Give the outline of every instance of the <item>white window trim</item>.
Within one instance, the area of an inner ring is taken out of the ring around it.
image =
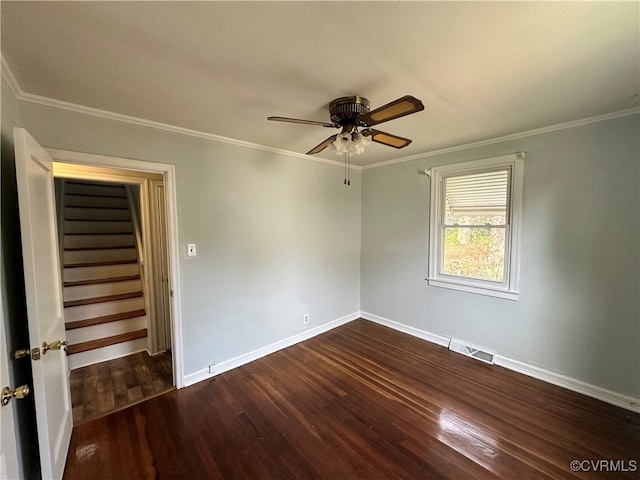
[[[513,154],[466,162],[433,167],[424,172],[431,177],[430,211],[429,256],[428,285],[512,300],[518,300],[519,295],[520,253],[520,232],[522,204],[524,163],[525,153],[521,152]],[[452,174],[459,175],[469,174],[500,168],[510,168],[511,172],[509,220],[509,239],[507,239],[505,261],[505,281],[501,283],[449,275],[440,273],[440,266],[442,255],[442,240],[440,221],[440,217],[442,198],[442,178]]]

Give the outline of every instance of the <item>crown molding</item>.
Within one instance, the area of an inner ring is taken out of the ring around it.
[[[244,147],[321,163],[344,167],[343,162],[316,157],[239,140],[196,130],[185,128],[163,123],[95,108],[24,92],[20,86],[4,57],[0,57],[1,73],[6,80],[17,100],[71,111],[82,114],[136,125],[185,135]],[[353,170],[360,170],[361,166],[349,165]]]
[[[6,80],[10,88],[18,100],[72,111],[83,114],[181,134],[287,156],[343,167],[345,163],[338,161],[330,160],[234,139],[213,134],[162,123],[72,103],[32,94],[23,91],[4,57],[0,53],[1,74]],[[349,165],[352,170],[363,170],[381,167],[470,149],[522,138],[576,127],[640,113],[639,106],[602,115],[594,116],[494,138],[436,150],[363,166]]]
[[[444,148],[423,153],[368,165],[361,167],[364,170],[416,160],[434,156],[456,152],[522,138],[576,127],[632,115],[636,114],[640,114],[640,107],[635,107],[606,114],[599,115],[539,128],[480,141],[470,143],[457,146]]]
[[[0,52],[0,75],[6,79],[8,85],[16,98],[19,99],[25,95],[15,77],[7,62],[6,61],[4,56]]]
[[[155,129],[204,139],[263,151],[337,166],[345,166],[341,162],[329,160],[317,157],[313,157],[298,153],[234,139],[218,135],[163,123],[103,110],[49,98],[27,93],[25,93],[21,96],[17,96],[18,100],[71,111],[104,119],[117,121]]]

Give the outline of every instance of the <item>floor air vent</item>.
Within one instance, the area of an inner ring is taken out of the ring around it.
[[[494,364],[494,354],[484,351],[472,346],[466,345],[462,342],[457,340],[451,339],[449,346],[449,349],[456,352],[476,359],[490,364]]]

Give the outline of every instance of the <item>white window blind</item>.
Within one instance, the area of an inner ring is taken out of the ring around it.
[[[461,217],[482,217],[499,216],[506,217],[509,179],[509,170],[493,171],[466,175],[444,177],[445,185],[446,213],[445,224],[451,224]]]

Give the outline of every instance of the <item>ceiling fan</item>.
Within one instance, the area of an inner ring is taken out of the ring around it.
[[[358,96],[352,96],[337,98],[330,103],[329,108],[331,122],[325,122],[276,116],[268,116],[268,120],[343,129],[340,133],[331,136],[306,153],[310,155],[320,153],[328,147],[335,150],[339,154],[360,154],[371,141],[399,149],[408,146],[412,140],[370,128],[381,123],[424,110],[424,106],[421,101],[410,95],[406,95],[387,104],[370,111],[370,102],[366,98]]]

